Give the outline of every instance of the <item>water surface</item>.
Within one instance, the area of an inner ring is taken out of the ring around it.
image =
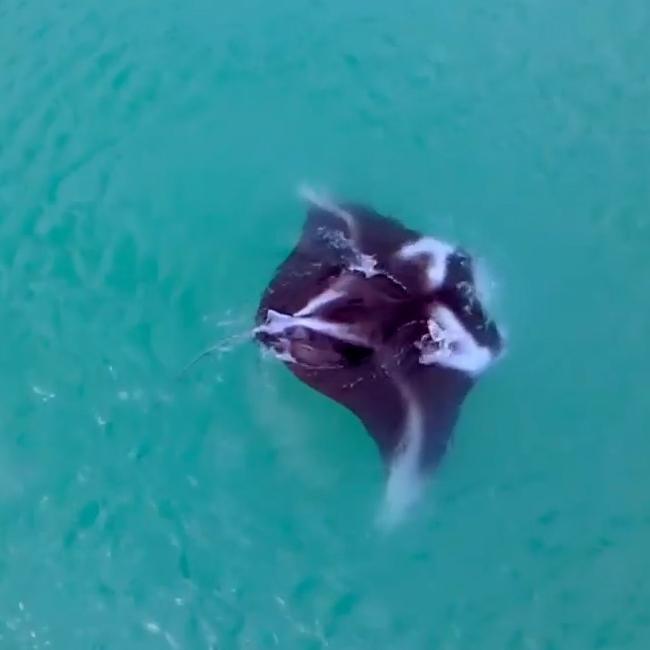
[[[648,3],[636,0],[570,6],[558,0],[512,0],[504,3],[258,0],[238,2],[1,0],[0,19],[0,647],[13,649],[109,650],[271,648],[502,650],[644,649],[650,646],[650,507],[648,374],[650,202]],[[453,448],[417,512],[391,535],[379,534],[373,522],[382,489],[382,470],[372,443],[351,415],[302,386],[281,365],[263,361],[254,347],[244,343],[177,380],[178,370],[202,348],[247,330],[261,290],[298,235],[303,215],[294,189],[306,180],[400,217],[410,226],[466,245],[483,259],[491,279],[493,307],[509,333],[509,355],[482,380],[467,402]]]

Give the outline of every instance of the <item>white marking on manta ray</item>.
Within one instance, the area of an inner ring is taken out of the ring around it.
[[[429,289],[433,290],[438,288],[443,284],[447,271],[447,260],[455,248],[451,245],[431,237],[422,237],[417,240],[404,245],[396,254],[401,258],[405,260],[411,260],[418,257],[425,256],[428,258],[427,272],[427,277],[429,281]]]
[[[459,370],[475,376],[484,371],[493,360],[493,355],[489,348],[479,345],[450,309],[440,305],[432,307],[428,324],[432,344],[420,343],[420,363],[427,365],[434,364]]]
[[[308,316],[314,313],[318,309],[328,304],[337,300],[346,294],[342,291],[331,288],[329,288],[312,298],[302,309],[295,313],[296,317]]]
[[[334,285],[329,287],[309,300],[306,305],[293,315],[299,317],[312,315],[319,309],[337,300],[346,296],[346,290],[349,286],[351,278],[349,275],[344,275],[335,280]],[[349,271],[361,271],[366,278],[376,275],[382,275],[382,271],[375,271],[376,261],[369,256],[364,256],[365,260],[363,260],[364,267],[350,266]]]
[[[254,329],[255,333],[280,334],[284,333],[288,329],[296,327],[304,327],[313,331],[323,333],[343,341],[361,345],[367,345],[365,338],[356,335],[350,326],[346,324],[332,323],[317,317],[298,317],[285,314],[269,309],[267,312],[267,319],[265,324]]]

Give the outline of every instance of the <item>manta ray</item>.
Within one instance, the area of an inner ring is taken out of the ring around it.
[[[255,339],[280,360],[299,380],[355,413],[374,440],[389,472],[401,465],[408,473],[427,477],[440,462],[450,441],[463,402],[478,378],[501,353],[504,341],[495,322],[489,316],[477,293],[472,257],[460,247],[423,235],[363,205],[339,203],[306,191],[303,195],[309,207],[298,243],[278,268],[263,293],[256,315]]]

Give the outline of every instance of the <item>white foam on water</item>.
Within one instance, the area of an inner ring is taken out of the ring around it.
[[[40,398],[42,402],[46,403],[56,397],[56,394],[36,385],[32,385],[32,392]]]
[[[509,338],[509,332],[505,318],[500,307],[501,292],[502,288],[499,280],[485,259],[481,257],[474,259],[474,280],[476,296],[489,314],[494,319],[499,323],[498,328],[502,341],[502,348],[497,356],[499,359],[503,359],[507,352]]]
[[[473,262],[474,282],[476,295],[479,300],[488,311],[493,306],[498,294],[498,283],[484,258],[474,258]]]

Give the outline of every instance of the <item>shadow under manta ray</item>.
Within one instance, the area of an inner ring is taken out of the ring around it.
[[[284,362],[301,381],[353,411],[375,441],[391,473],[397,465],[406,466],[408,472],[418,476],[428,475],[442,458],[457,419],[462,402],[478,377],[502,351],[502,338],[494,322],[488,316],[476,293],[471,259],[465,251],[416,232],[363,206],[334,203],[310,193],[304,195],[310,206],[299,243],[277,270],[262,297],[256,317],[255,338]]]

